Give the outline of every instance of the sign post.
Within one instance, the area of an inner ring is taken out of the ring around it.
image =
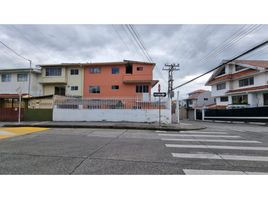
[[[161,91],[161,87],[159,83],[158,88],[158,92],[153,93],[154,98],[155,97],[159,97],[159,103],[158,101],[159,105],[159,126],[161,126],[161,97],[165,97],[166,95],[166,93],[164,92],[159,92]]]

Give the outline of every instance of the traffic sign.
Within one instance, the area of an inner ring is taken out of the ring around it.
[[[166,97],[166,93],[164,92],[154,92],[153,95],[155,97]]]

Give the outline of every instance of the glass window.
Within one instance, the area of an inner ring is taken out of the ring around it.
[[[10,82],[11,80],[11,74],[2,74],[1,77],[2,82]]]
[[[128,63],[127,65],[126,63],[126,74],[132,74],[132,69],[133,71],[132,64]]]
[[[117,67],[113,67],[112,70],[112,74],[119,74],[119,68]]]
[[[241,95],[237,96],[232,96],[232,104],[248,104],[248,96],[246,95]]]
[[[223,102],[228,102],[228,97],[226,96],[222,97],[220,97],[220,101]]]
[[[118,90],[119,89],[119,85],[113,85],[112,88],[114,90]]]
[[[235,65],[235,71],[239,71],[243,69],[244,69],[246,68],[239,65]]]
[[[226,89],[226,83],[221,83],[216,85],[217,89],[217,90],[221,90]]]
[[[242,87],[250,85],[254,85],[254,77],[249,77],[251,78],[247,78],[245,79],[239,80],[239,87]]]
[[[143,71],[143,67],[137,67],[137,71]]]
[[[136,93],[148,93],[149,89],[148,90],[148,85],[136,85]]]
[[[79,69],[71,69],[70,74],[73,75],[78,75],[79,73]]]
[[[100,86],[89,86],[89,93],[100,93]]]
[[[101,71],[100,67],[90,67],[89,70],[90,73],[95,74],[102,72]]]
[[[52,68],[48,68],[44,69],[46,70],[46,76],[61,76],[62,72],[62,68],[56,67],[50,67]]]
[[[78,86],[71,86],[71,91],[77,91],[78,90]]]
[[[204,98],[204,101],[208,101],[208,98]]]
[[[218,72],[217,76],[220,76],[225,74],[225,67],[220,71]]]
[[[17,82],[23,82],[27,81],[28,77],[28,74],[17,74]]]

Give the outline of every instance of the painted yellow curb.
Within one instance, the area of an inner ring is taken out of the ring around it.
[[[17,127],[15,128],[0,128],[0,139],[8,138],[13,137],[29,134],[36,132],[48,130],[50,128],[46,128],[30,127]]]

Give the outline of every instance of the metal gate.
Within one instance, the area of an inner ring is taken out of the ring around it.
[[[0,108],[0,121],[18,121],[18,108]],[[24,111],[24,109],[21,109],[21,120],[23,119]]]

